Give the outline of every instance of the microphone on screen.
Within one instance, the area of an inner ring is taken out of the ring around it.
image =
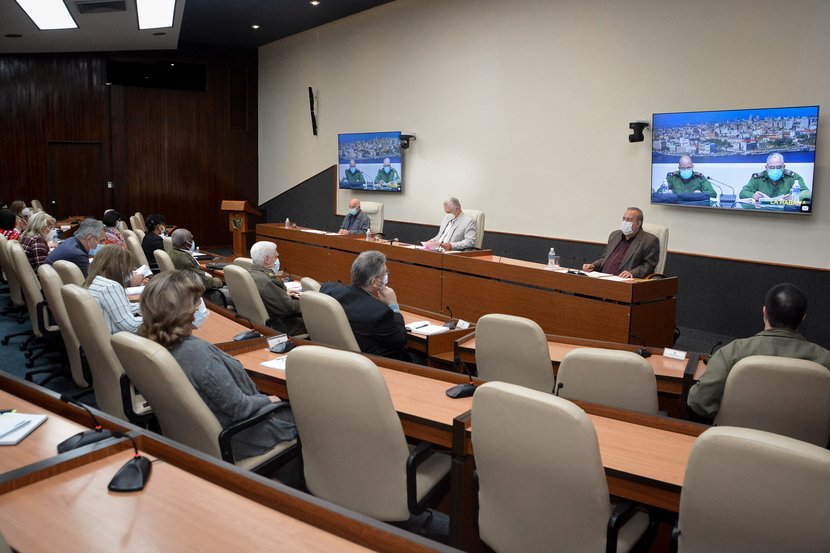
[[[57,446],[58,453],[62,453],[110,438],[114,434],[109,430],[103,429],[101,425],[90,409],[82,403],[69,396],[62,394],[60,400],[80,407],[87,412],[94,425],[94,430],[80,432],[61,442]]]
[[[629,334],[629,337],[638,340],[642,343],[642,347],[635,352],[643,358],[649,358],[652,354],[647,348],[645,340],[637,335],[633,334]]]
[[[455,399],[469,397],[475,393],[476,389],[476,385],[473,381],[472,376],[465,364],[460,359],[460,355],[455,355],[454,360],[455,365],[460,367],[469,380],[468,382],[456,385],[446,390],[446,395],[451,398]]]

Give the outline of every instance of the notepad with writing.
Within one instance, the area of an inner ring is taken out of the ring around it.
[[[46,414],[35,414],[7,413],[0,416],[0,445],[16,445],[25,438],[39,426],[48,418]]]
[[[412,329],[413,333],[427,336],[441,333],[449,331],[449,328],[442,326],[430,324],[426,326]]]

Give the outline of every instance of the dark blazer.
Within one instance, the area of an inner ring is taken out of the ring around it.
[[[400,359],[411,360],[405,350],[407,342],[407,333],[403,317],[400,313],[395,312],[387,305],[354,285],[344,285],[340,283],[328,282],[323,284],[320,291],[333,297],[339,301],[343,307],[358,344],[362,352]]]
[[[637,233],[623,258],[620,271],[630,271],[634,277],[641,278],[653,273],[659,260],[660,247],[658,238],[654,235],[646,232],[641,228]],[[601,257],[592,263],[595,270],[603,271],[602,265],[623,238],[622,230],[615,230],[610,234],[606,248]]]
[[[154,268],[158,266],[153,252],[158,249],[164,250],[164,245],[163,238],[153,232],[147,232],[145,235],[141,245],[149,265]]]
[[[58,244],[58,247],[51,251],[46,259],[46,263],[51,264],[59,260],[65,260],[76,264],[81,270],[82,274],[86,277],[88,273],[89,261],[89,256],[88,252],[77,237],[74,236]]]

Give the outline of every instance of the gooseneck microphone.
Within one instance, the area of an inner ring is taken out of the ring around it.
[[[134,451],[134,456],[118,470],[108,485],[108,490],[116,492],[127,492],[138,491],[143,489],[150,475],[152,468],[152,464],[150,460],[140,455],[135,441],[131,435],[118,431],[113,431],[112,435],[116,437],[129,439],[132,444]]]
[[[455,329],[459,320],[453,317],[452,311],[449,305],[445,306],[445,308],[449,313],[450,319],[442,325],[451,330]]]
[[[635,334],[629,334],[629,337],[637,340],[641,342],[642,347],[635,352],[643,358],[649,358],[652,354],[647,348],[645,340],[639,336]]]
[[[469,381],[466,383],[459,384],[447,389],[445,393],[449,397],[455,399],[469,397],[475,393],[476,387],[471,374],[463,361],[460,360],[460,356],[456,355],[454,359],[455,366],[460,366],[464,374],[468,377]]]
[[[75,405],[85,410],[91,419],[94,425],[94,430],[80,432],[61,442],[57,446],[58,453],[62,453],[110,438],[114,434],[109,430],[103,429],[99,422],[90,409],[84,404],[66,395],[63,394],[59,396],[61,401]]]
[[[709,176],[704,177],[711,182],[724,186],[730,189],[732,193],[730,194],[724,194],[722,188],[718,187],[721,192],[719,197],[719,201],[720,205],[727,204],[735,205],[737,198],[734,187],[724,182],[714,179]]]

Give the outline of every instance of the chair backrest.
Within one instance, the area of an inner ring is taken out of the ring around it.
[[[362,211],[370,218],[370,226],[372,234],[382,233],[384,225],[384,204],[379,202],[366,201],[362,201],[360,206]]]
[[[128,229],[125,229],[121,231],[124,238],[126,241],[126,237],[131,235],[137,238],[137,234],[132,230]]]
[[[594,348],[580,348],[568,352],[562,359],[557,376],[557,395],[566,399],[579,400],[607,406],[652,414],[658,414],[658,404],[656,382],[653,368],[646,360],[634,352],[610,350]]]
[[[166,251],[162,250],[154,250],[154,254],[156,262],[161,272],[171,271],[175,271],[176,269],[169,255]]]
[[[471,209],[465,209],[462,211],[475,221],[476,229],[476,235],[475,248],[480,249],[482,248],[485,229],[485,214],[483,211]]]
[[[310,277],[303,277],[300,281],[301,286],[303,291],[312,291],[319,292],[321,285],[318,281]]]
[[[814,361],[772,356],[752,356],[743,359],[734,365],[727,378],[720,408],[714,422],[720,426],[736,426],[755,429],[780,434],[825,447],[830,439],[830,370]]]
[[[359,353],[360,349],[342,306],[338,301],[329,295],[313,291],[305,291],[300,297],[300,305],[304,323],[309,334],[309,339],[315,342]]]
[[[648,223],[644,222],[642,226],[643,230],[656,236],[659,241],[659,250],[660,250],[658,262],[654,272],[658,274],[663,274],[664,272],[666,260],[669,235],[669,229],[665,226],[653,223]]]
[[[269,316],[252,276],[247,270],[237,265],[231,264],[224,267],[225,281],[237,312],[244,317],[259,324],[265,325]]]
[[[142,265],[149,265],[148,261],[137,237],[127,235],[125,239],[128,249],[131,253],[133,255],[135,267],[138,267]]]
[[[157,417],[164,436],[221,459],[218,439],[222,429],[221,424],[202,399],[170,352],[157,343],[129,332],[119,332],[111,337],[111,346],[127,373],[131,381],[141,392]]]
[[[22,247],[17,241],[9,241],[8,246],[8,252],[21,288],[28,311],[34,335],[41,338],[47,330],[59,330],[49,326],[48,312],[46,308],[46,303],[41,290],[40,284]]]
[[[25,302],[22,293],[22,289],[10,257],[8,251],[10,241],[0,233],[0,265],[9,285],[10,297],[12,305],[19,306],[23,306]]]
[[[115,227],[116,225],[117,230],[123,234],[124,231],[129,229],[128,228],[127,223],[122,220],[120,220],[116,223]]]
[[[145,218],[141,212],[137,211],[134,215],[137,221],[137,229],[142,230],[140,231],[146,232],[147,230],[145,223]],[[135,229],[136,231],[136,227],[132,227]]]
[[[748,550],[754,553],[771,553],[784,551],[819,552],[827,551],[830,540],[830,527],[827,523],[827,514],[830,510],[830,451],[798,440],[757,430],[733,427],[716,427],[706,431],[695,440],[688,462],[681,493],[678,526],[681,532],[678,543],[680,553],[723,553]]]
[[[44,211],[43,207],[40,201],[36,199],[32,199],[34,200],[31,200],[31,206],[34,212],[40,211]]]
[[[232,264],[236,265],[245,269],[249,269],[253,268],[253,262],[251,258],[245,257],[238,257],[233,260]]]
[[[507,382],[552,394],[554,387],[554,375],[546,337],[540,326],[530,319],[502,314],[489,314],[480,318],[476,326],[476,349],[475,354],[479,377],[485,380]]]
[[[172,238],[169,236],[163,236],[163,245],[164,251],[168,253],[168,254],[174,249],[172,243]]]
[[[81,353],[81,346],[70,320],[61,293],[63,282],[58,272],[50,264],[42,264],[38,269],[38,277],[49,308],[58,324],[68,357],[72,379],[79,387],[84,388],[89,386],[84,374]]]
[[[127,420],[121,393],[121,376],[125,373],[110,344],[110,331],[104,320],[103,313],[96,299],[85,289],[73,284],[66,284],[60,289],[68,316],[86,357],[92,378],[98,407],[104,411],[123,420]]]
[[[566,551],[605,551],[607,525],[612,509],[595,430],[587,414],[571,402],[550,394],[503,382],[490,382],[479,387],[473,397],[472,416],[472,440],[475,451],[479,488],[479,527],[482,540],[495,550],[501,552],[541,551],[555,549]]]
[[[143,241],[146,233],[144,230],[140,229],[136,229],[134,232],[140,245]]]
[[[129,216],[130,226],[133,232],[137,230],[139,230],[143,229],[143,221],[139,222],[139,219],[134,215]]]
[[[409,453],[400,420],[395,410],[385,381],[377,366],[363,355],[316,346],[302,346],[290,351],[286,364],[286,379],[293,413],[302,445],[305,479],[310,493],[345,507],[382,520],[406,520],[409,516],[406,497],[406,461]]]
[[[66,260],[57,260],[52,265],[52,266],[61,278],[63,284],[75,284],[79,286],[83,285],[85,279],[81,270],[76,264]]]

